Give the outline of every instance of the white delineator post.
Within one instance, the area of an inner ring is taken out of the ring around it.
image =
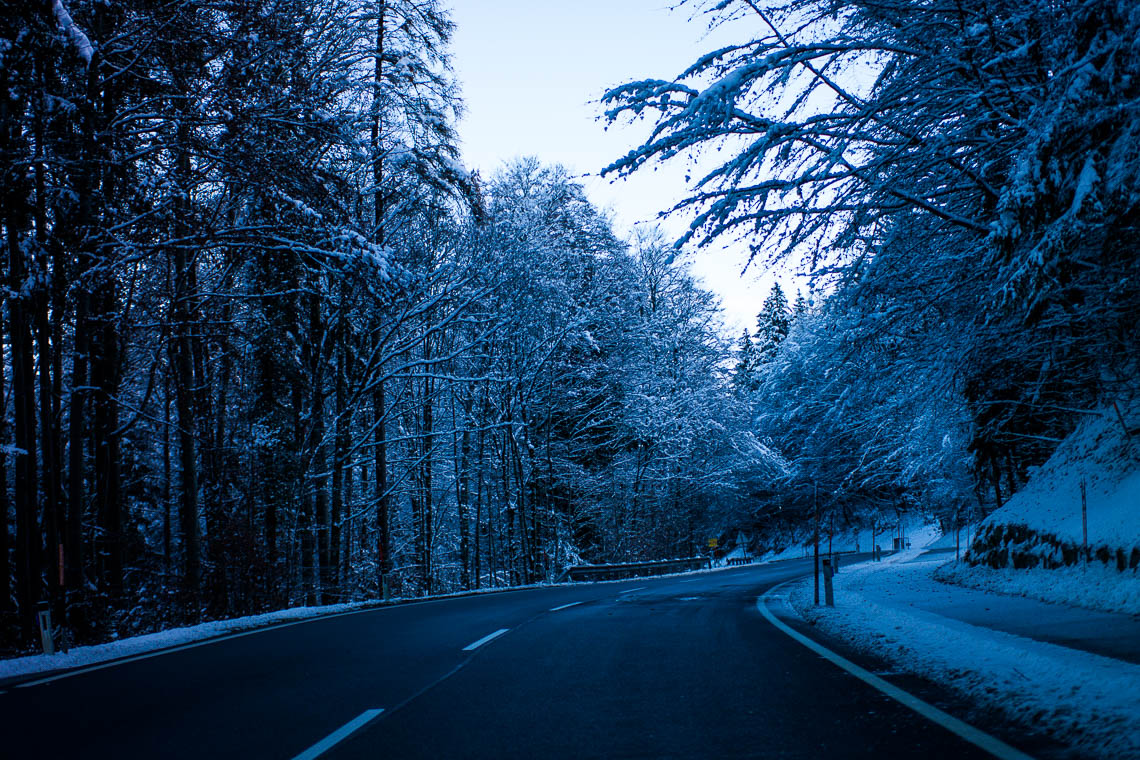
[[[37,616],[40,630],[42,647],[44,654],[51,655],[55,654],[52,627],[51,623],[50,610],[46,603],[41,603],[41,607]]]

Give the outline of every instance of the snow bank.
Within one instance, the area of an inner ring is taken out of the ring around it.
[[[274,625],[355,611],[375,604],[362,602],[315,607],[299,607],[264,614],[211,622],[132,637],[97,645],[74,647],[67,653],[59,653],[50,656],[41,654],[0,661],[0,678],[5,678],[82,667],[178,647],[227,635]]]
[[[1140,577],[1134,573],[1123,573],[1096,563],[1084,568],[1078,566],[1053,569],[995,569],[984,566],[971,566],[965,563],[949,563],[934,573],[937,580],[970,588],[1016,595],[1048,602],[1083,607],[1110,612],[1140,615]]]
[[[1140,436],[1129,439],[1116,409],[1110,406],[1085,421],[1064,440],[1044,466],[1033,472],[1026,486],[983,522],[978,536],[971,547],[968,559],[975,564],[986,564],[995,568],[1058,567],[1080,563],[1083,534],[1081,484],[1086,484],[1087,526],[1091,559],[1119,570],[1135,570],[1140,564]],[[1134,427],[1140,414],[1139,403],[1120,407],[1125,420]]]
[[[918,553],[916,549],[879,564],[854,566],[835,576],[837,608],[813,607],[811,581],[797,584],[789,599],[801,615],[827,633],[846,640],[902,668],[948,686],[982,708],[997,711],[1032,730],[1043,730],[1079,751],[1101,757],[1140,757],[1140,666],[968,624],[916,608],[885,602],[901,585],[938,584],[931,578],[939,561],[904,563]]]

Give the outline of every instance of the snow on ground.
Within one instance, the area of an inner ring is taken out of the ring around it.
[[[211,622],[132,637],[97,645],[74,647],[69,652],[52,655],[32,655],[0,661],[0,678],[4,678],[86,666],[176,647],[252,629],[354,611],[365,607],[368,603],[349,603],[319,607],[299,607],[264,614]]]
[[[859,529],[836,534],[831,541],[834,552],[870,552],[874,542],[884,551],[892,551],[895,530],[873,532],[869,529]],[[945,540],[937,526],[913,520],[910,525],[904,525],[903,535],[910,540],[912,547],[932,547],[933,542]],[[809,542],[802,544],[795,543],[778,552],[771,551],[763,555],[762,560],[766,562],[809,557],[813,555],[813,545]],[[821,553],[827,553],[828,542],[826,536],[822,536],[820,543]],[[953,547],[953,535],[950,533],[948,546]],[[965,552],[965,532],[964,530],[962,547]]]
[[[794,544],[780,551],[769,551],[763,555],[761,561],[765,563],[770,562],[803,558],[811,555],[811,545],[804,545]]]
[[[1088,538],[1090,546],[1104,545],[1126,548],[1140,546],[1140,437],[1128,438],[1114,408],[1110,406],[1090,416],[1061,443],[1045,465],[1031,473],[1028,483],[1010,499],[1006,505],[989,516],[982,525],[1021,524],[1077,544],[1082,541],[1081,495],[1080,486],[1083,479],[1086,483]],[[1140,403],[1120,407],[1126,423],[1135,426],[1140,415]]]
[[[981,707],[997,711],[1031,729],[1044,729],[1061,741],[1096,757],[1140,757],[1140,666],[1100,656],[968,624],[909,606],[890,602],[891,596],[901,585],[925,584],[951,592],[953,587],[936,583],[932,576],[942,560],[911,562],[921,551],[917,548],[893,556],[883,563],[867,563],[849,567],[835,577],[837,607],[831,609],[813,606],[811,579],[796,584],[791,593],[791,604],[807,619],[827,633],[846,640],[906,670],[947,685]]]
[[[1009,568],[995,569],[984,566],[971,566],[963,562],[946,564],[935,573],[936,580],[971,588],[1016,595],[1048,602],[1083,607],[1110,612],[1140,615],[1140,577],[1131,572],[1121,572],[1094,562],[1088,568],[1064,567],[1050,570],[1039,568],[1014,570]]]
[[[927,550],[944,549],[953,549],[956,545],[956,540],[955,533],[951,531],[938,537],[929,543],[923,544],[922,548]],[[962,553],[965,553],[969,546],[970,541],[977,532],[978,526],[977,522],[967,525],[963,525],[960,529],[957,537],[958,545]]]

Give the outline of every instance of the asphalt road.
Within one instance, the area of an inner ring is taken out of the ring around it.
[[[773,585],[810,571],[809,559],[684,576],[526,590],[394,606],[291,625],[0,693],[0,755],[6,758],[165,759],[315,757],[323,739],[356,720],[360,728],[329,748],[322,758],[778,758],[989,757],[985,753],[844,672],[775,628],[756,609],[756,598]]]

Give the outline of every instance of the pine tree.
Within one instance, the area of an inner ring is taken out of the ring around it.
[[[809,303],[801,291],[797,289],[797,295],[792,308],[792,320],[798,319],[808,312],[809,307]]]
[[[734,368],[733,383],[739,391],[748,391],[755,390],[757,386],[757,381],[755,377],[755,370],[759,362],[759,358],[756,352],[749,330],[744,328],[738,347],[737,354],[738,359]]]
[[[758,316],[757,321],[757,350],[759,362],[769,362],[774,355],[779,345],[787,336],[790,325],[790,317],[788,303],[780,285],[775,283]]]

